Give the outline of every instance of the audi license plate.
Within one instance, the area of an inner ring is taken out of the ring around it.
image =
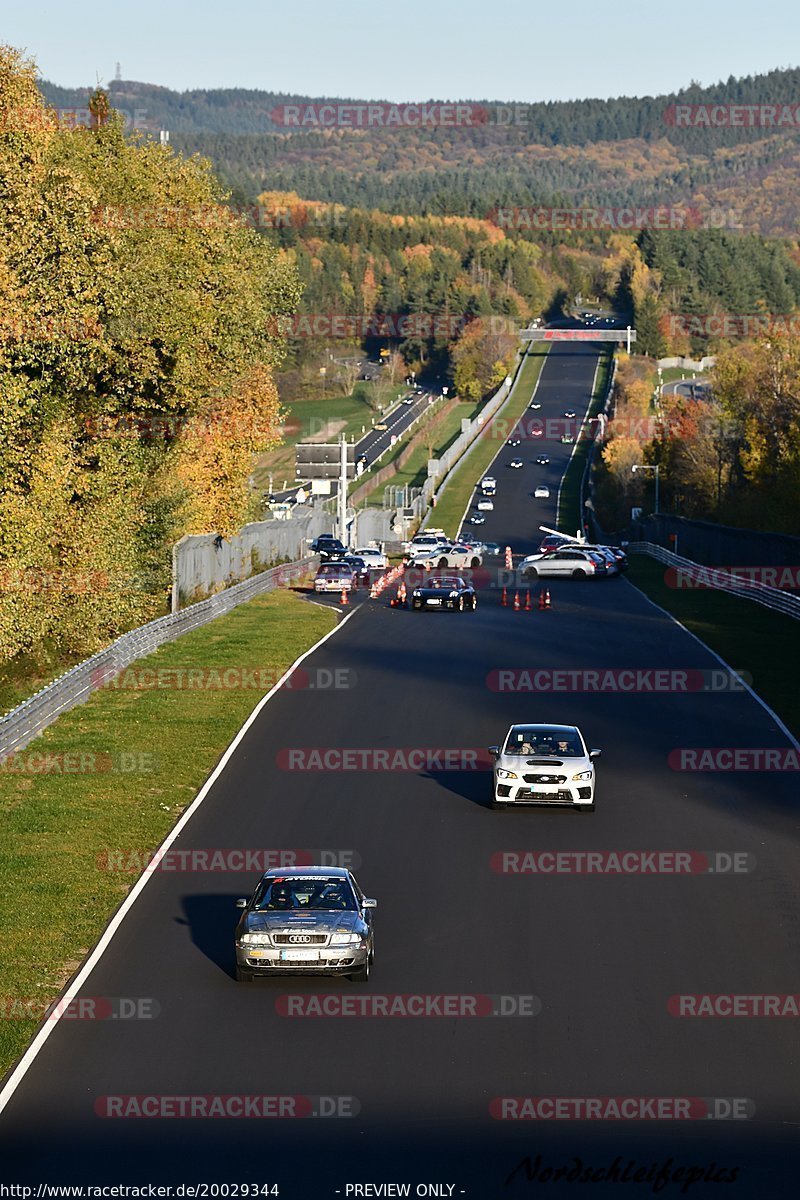
[[[319,952],[315,950],[307,948],[294,948],[281,951],[281,961],[308,962],[314,962],[319,961]]]

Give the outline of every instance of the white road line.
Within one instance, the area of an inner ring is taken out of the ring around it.
[[[705,649],[734,677],[739,678],[738,674],[724,659],[697,635],[685,626],[671,613],[659,605],[647,595],[648,594],[625,577],[625,582],[643,595],[647,602],[667,617]],[[765,711],[796,750],[800,753],[800,743],[774,710],[762,699],[746,681],[740,679],[742,686],[750,695]]]
[[[137,881],[108,924],[95,948],[59,1000],[54,1017],[47,1019],[9,1077],[0,1095],[0,1113],[2,1113],[68,1006],[68,1002],[74,999],[109,945],[115,933],[150,879],[156,872],[146,871]],[[343,627],[358,610],[354,610],[297,659],[267,694],[261,699],[240,729],[194,800],[175,826],[158,848],[157,854],[169,848],[201,805],[247,732],[268,702],[282,686],[294,669]]]

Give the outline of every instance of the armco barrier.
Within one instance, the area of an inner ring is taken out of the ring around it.
[[[260,594],[304,577],[317,559],[313,556],[267,570],[187,608],[154,620],[121,636],[103,650],[77,665],[0,719],[0,761],[23,748],[65,712],[80,704],[128,665],[178,637],[209,622]]]
[[[720,568],[705,566],[682,557],[651,542],[630,542],[626,548],[628,552],[645,554],[685,573],[687,587],[710,588],[753,601],[769,609],[800,620],[800,596],[795,595]]]

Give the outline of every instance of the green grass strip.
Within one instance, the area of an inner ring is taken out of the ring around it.
[[[580,495],[581,483],[592,442],[592,437],[580,435],[577,441],[565,472],[560,491],[556,527],[560,530],[573,534],[582,527],[583,517],[580,505]],[[603,348],[600,358],[588,411],[588,418],[596,417],[603,407],[614,355],[610,349]]]
[[[713,589],[677,589],[666,584],[668,566],[644,554],[632,554],[627,578],[656,603],[670,613],[718,654],[737,672],[744,673],[756,693],[772,708],[795,735],[800,735],[800,693],[796,687],[797,670],[800,665],[800,629],[798,621],[767,609],[754,602],[741,599]]]
[[[0,809],[4,832],[0,853],[0,960],[3,964],[0,1030],[0,1075],[25,1049],[45,1008],[79,966],[139,874],[108,869],[108,853],[125,850],[136,864],[157,847],[190,803],[253,708],[292,662],[335,625],[336,614],[279,589],[252,600],[125,669],[116,686],[97,691],[84,705],[64,715],[0,771]],[[184,669],[184,687],[146,685],[149,679],[168,681],[164,671]],[[82,763],[94,770],[66,770]],[[191,669],[201,673],[187,686]]]

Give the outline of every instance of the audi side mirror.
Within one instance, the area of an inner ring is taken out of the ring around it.
[[[377,899],[371,898],[365,898],[363,904],[364,909],[375,909],[378,907],[378,903]]]
[[[236,909],[243,909],[247,907],[248,902],[246,898],[240,898],[236,900]]]

